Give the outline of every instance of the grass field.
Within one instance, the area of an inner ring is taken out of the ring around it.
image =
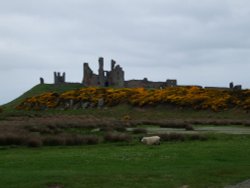
[[[236,183],[250,178],[250,143],[250,136],[228,136],[222,135],[216,139],[205,141],[171,142],[165,142],[159,146],[146,146],[138,143],[130,144],[103,144],[87,146],[69,147],[43,147],[38,149],[22,148],[14,148],[2,147],[0,151],[0,177],[1,187],[6,187],[10,188],[19,187],[53,187],[53,185],[58,185],[62,187],[119,187],[165,187],[181,187],[185,185],[194,188],[212,187],[214,188]]]
[[[26,98],[49,91],[61,92],[82,87],[82,84],[56,85],[45,84],[36,86],[15,100],[3,106],[3,110],[0,114],[0,187],[17,188],[31,188],[35,187],[46,188],[64,188],[69,187],[78,188],[98,188],[102,187],[143,188],[157,187],[172,188],[212,188],[221,187],[250,179],[250,135],[234,135],[218,134],[196,135],[184,134],[165,135],[161,132],[163,141],[160,146],[145,146],[138,141],[138,137],[152,134],[153,130],[163,130],[169,127],[179,128],[184,124],[194,126],[196,132],[210,128],[209,125],[218,132],[226,125],[228,129],[234,128],[245,133],[250,124],[249,114],[245,110],[233,109],[217,112],[206,110],[201,111],[170,106],[161,106],[137,108],[126,105],[119,105],[115,107],[93,108],[78,110],[18,111],[13,108]],[[115,138],[105,139],[108,134],[107,130],[119,135],[125,134],[131,137],[128,141],[125,136],[121,141],[113,142]],[[139,128],[151,130],[151,132],[136,134],[132,131],[121,130],[125,127],[132,129]],[[99,128],[98,132],[92,131]],[[85,143],[90,139],[91,143]]]

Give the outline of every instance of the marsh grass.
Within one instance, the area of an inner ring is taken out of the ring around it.
[[[146,128],[135,128],[132,130],[133,134],[147,134],[147,132],[148,132]]]
[[[226,120],[233,120],[238,121],[249,120],[249,114],[244,111],[236,109],[214,112],[207,110],[194,110],[187,108],[178,108],[171,106],[170,107],[166,106],[146,107],[141,108],[133,107],[126,105],[120,105],[113,107],[109,107],[102,109],[98,109],[92,108],[85,110],[55,110],[35,111],[15,110],[13,104],[17,103],[10,103],[10,104],[3,106],[4,111],[0,115],[0,119],[4,119],[10,117],[19,117],[23,116],[30,117],[58,116],[91,116],[97,118],[110,118],[110,117],[121,120],[125,120],[129,124],[136,120],[155,120],[153,121],[162,120],[176,120],[174,119],[183,120],[191,120],[195,123],[196,120],[199,122],[203,120],[206,120],[210,122],[213,120],[217,120],[221,121]]]
[[[128,142],[132,141],[132,136],[128,134],[124,133],[109,132],[105,134],[104,137],[104,141],[109,142]]]
[[[207,140],[206,136],[197,134],[192,136],[189,136],[195,128],[192,124],[202,126],[210,123],[218,125],[225,123],[227,124],[223,126],[249,126],[249,121],[227,120],[194,120],[179,120],[175,119],[169,120],[144,120],[146,119],[138,120],[119,120],[112,118],[98,118],[91,116],[82,116],[56,115],[58,116],[38,117],[33,118],[25,117],[12,117],[7,120],[0,121],[0,145],[4,146],[9,145],[26,146],[33,147],[66,145],[70,146],[75,145],[80,145],[99,144],[103,142],[134,142],[138,140],[138,136],[144,136],[148,135],[149,127],[163,127],[189,130],[190,132],[186,135],[179,134],[167,135],[162,134],[163,141],[179,141],[202,140]],[[133,131],[127,131],[129,127]]]
[[[171,133],[167,133],[163,134],[158,134],[159,137],[160,135],[161,141],[182,141],[180,142],[187,141],[191,141],[189,140],[194,141],[196,140],[201,141],[205,141],[209,139],[213,139],[215,138],[208,134],[187,134]]]

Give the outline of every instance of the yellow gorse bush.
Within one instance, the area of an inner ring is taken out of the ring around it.
[[[57,101],[58,101],[59,94],[51,92],[47,92],[42,94],[41,95],[28,98],[24,101],[18,106],[17,105],[17,109],[21,109],[30,110],[30,109],[35,110],[41,110],[47,108],[56,108],[58,103]]]
[[[71,106],[82,106],[79,104],[89,103],[92,107],[97,106],[100,100],[102,100],[105,106],[113,106],[121,104],[127,104],[138,107],[147,106],[153,106],[161,104],[168,104],[183,107],[187,107],[195,109],[208,109],[216,111],[237,107],[242,108],[246,110],[250,110],[250,90],[235,91],[231,90],[227,90],[205,89],[197,87],[170,87],[172,88],[158,89],[132,88],[123,88],[119,89],[111,88],[83,88],[81,89],[68,91],[61,94],[50,92],[41,94],[41,95],[28,98],[19,105],[17,109],[35,110],[39,110],[43,109],[65,107],[66,105]]]

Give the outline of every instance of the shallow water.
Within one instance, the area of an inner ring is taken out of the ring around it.
[[[167,128],[163,128],[155,127],[147,128],[149,134],[150,133],[154,133],[152,134],[159,133],[181,133],[185,134],[204,133],[208,133],[210,132],[215,133],[234,134],[250,134],[250,128],[246,127],[226,126],[200,126],[198,127],[194,127],[195,130],[193,131],[186,131],[185,129]],[[129,128],[128,131],[132,131],[133,129],[134,128]]]

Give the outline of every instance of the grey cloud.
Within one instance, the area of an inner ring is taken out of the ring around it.
[[[97,71],[97,57],[104,56],[106,61],[105,67],[109,68],[109,60],[112,58],[122,65],[126,73],[126,79],[147,77],[153,80],[164,80],[169,77],[178,79],[180,83],[208,85],[224,85],[234,80],[250,88],[245,71],[249,68],[250,32],[250,2],[246,0],[206,0],[202,1],[194,0],[118,0],[105,0],[101,1],[93,0],[45,0],[41,1],[25,0],[11,0],[0,2],[0,62],[1,80],[7,80],[10,85],[15,85],[17,80],[9,80],[7,76],[16,75],[20,71],[26,71],[18,83],[31,87],[38,82],[39,75],[46,77],[45,81],[52,82],[52,71],[66,71],[68,80],[78,82],[82,80],[82,63],[88,61],[93,69]],[[13,97],[20,95],[20,89],[15,92],[5,91],[4,96],[14,92]],[[38,77],[36,81],[30,82],[34,77]]]

